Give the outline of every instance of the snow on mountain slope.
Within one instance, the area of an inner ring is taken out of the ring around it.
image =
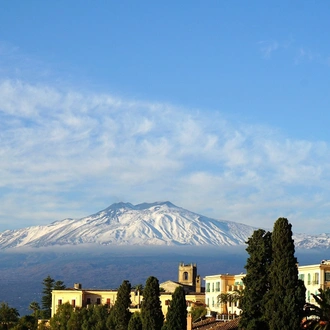
[[[162,202],[158,203],[144,203],[135,206],[129,203],[117,203],[93,215],[79,219],[67,219],[54,222],[49,225],[32,227],[15,230],[8,230],[0,234],[0,249],[25,246],[34,247],[39,247],[69,244],[76,245],[84,243],[95,243],[103,245],[209,245],[223,246],[242,245],[252,233],[254,228],[246,225],[233,222],[221,221],[205,217],[176,206],[169,202]]]
[[[150,246],[154,245],[165,246],[193,245],[198,246],[231,246],[244,245],[247,240],[256,228],[246,225],[234,222],[211,219],[176,206],[169,202],[157,202],[134,205],[127,203],[117,203],[95,214],[79,219],[66,219],[43,226],[37,226],[15,230],[10,230],[0,233],[0,249],[20,247],[40,247],[64,245],[75,245],[90,243],[103,245],[138,246]],[[295,248],[309,249],[314,248],[327,249],[330,245],[330,234],[323,234],[316,236],[304,234],[294,234]]]

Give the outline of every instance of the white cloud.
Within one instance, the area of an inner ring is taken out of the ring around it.
[[[259,42],[260,48],[261,54],[262,52],[263,57],[268,58],[270,58],[273,52],[277,51],[278,50],[280,46],[278,42],[274,40],[270,40],[272,41],[261,41]]]
[[[329,211],[329,148],[326,143],[290,139],[268,128],[230,122],[216,113],[204,115],[202,111],[194,111],[165,104],[120,99],[109,95],[61,89],[50,86],[34,85],[19,81],[4,80],[0,84],[0,188],[2,204],[0,215],[0,228],[15,228],[35,224],[40,224],[67,217],[85,216],[120,200],[136,203],[147,201],[170,200],[178,205],[200,213],[207,208],[207,216],[242,222],[256,226],[271,227],[278,216],[291,216],[293,224],[301,231],[310,220],[323,216]]]

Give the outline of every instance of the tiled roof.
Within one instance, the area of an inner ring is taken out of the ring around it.
[[[237,318],[233,320],[224,322],[218,321],[217,322],[214,318],[210,318],[200,322],[193,324],[193,330],[238,330],[239,318]]]

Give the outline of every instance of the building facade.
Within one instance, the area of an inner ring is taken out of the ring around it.
[[[197,268],[196,264],[186,264],[180,263],[178,269],[178,282],[172,281],[167,281],[160,284],[160,287],[166,291],[160,293],[160,299],[163,313],[165,317],[172,299],[172,295],[178,286],[182,286],[186,293],[187,309],[188,313],[194,305],[205,305],[205,296],[201,284],[201,279],[199,275],[197,275]],[[107,290],[83,289],[81,284],[77,283],[72,286],[74,287],[61,290],[52,290],[52,306],[51,317],[55,314],[58,308],[61,304],[68,303],[75,307],[86,307],[93,304],[102,305],[107,305],[110,309],[114,304],[117,297],[117,290]],[[131,304],[130,309],[132,312],[141,310],[140,309],[143,298],[139,291],[133,290],[131,292]]]
[[[319,264],[302,266],[298,266],[298,273],[299,279],[303,280],[306,288],[306,302],[315,303],[315,299],[313,298],[312,294],[318,294],[318,289],[322,289],[324,290],[330,287],[330,260],[322,260]]]
[[[238,297],[240,292],[243,290],[243,284],[242,279],[246,274],[235,275],[231,274],[220,274],[218,275],[212,275],[204,277],[205,285],[205,302],[210,314],[234,314],[239,315],[240,311],[238,307],[238,303],[237,299],[233,299],[234,297]],[[221,302],[220,295],[227,295],[227,303]]]

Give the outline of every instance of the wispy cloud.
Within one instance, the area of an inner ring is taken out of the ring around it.
[[[66,217],[84,216],[108,206],[113,202],[121,200],[137,203],[145,201],[169,200],[181,206],[201,213],[207,209],[207,216],[242,222],[256,226],[271,227],[278,216],[288,216],[298,231],[307,230],[309,221],[316,218],[328,221],[330,208],[329,201],[329,147],[327,143],[288,139],[266,127],[236,124],[216,113],[205,115],[201,112],[165,104],[123,99],[111,95],[57,88],[49,85],[28,84],[22,81],[4,80],[0,82],[0,190],[2,205],[0,212],[0,229],[12,228],[45,223]]]
[[[279,49],[280,45],[276,40],[272,40],[270,41],[261,41],[259,42],[260,50],[264,58],[270,58],[273,52],[277,51]]]

